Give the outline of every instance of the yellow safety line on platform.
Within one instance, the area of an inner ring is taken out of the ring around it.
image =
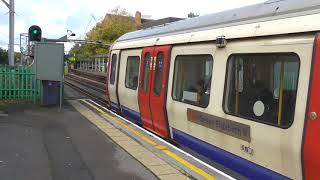
[[[208,174],[194,165],[185,160],[171,151],[169,150],[162,150],[164,153],[174,159],[187,167],[196,173],[202,176],[206,179],[210,179],[211,180],[215,179],[212,175]]]
[[[110,115],[109,114],[98,107],[97,106],[90,103],[85,100],[80,100],[96,110],[100,113],[106,115],[113,121],[119,125],[125,128],[142,139],[149,144],[160,150],[168,156],[182,164],[194,172],[206,179],[212,180],[216,180],[217,179],[213,176],[207,173],[194,165],[190,163],[171,151],[165,146],[160,145],[156,143],[156,142],[145,136],[141,133],[135,130],[116,118]]]
[[[102,114],[104,114],[108,116],[109,118],[115,122],[128,130],[134,134],[141,138],[148,143],[154,146],[158,144],[155,142],[143,135],[139,132],[131,128],[127,125],[121,121],[111,116],[106,112],[101,109],[90,103],[85,100],[80,100],[83,102],[87,104],[91,107],[95,109]]]

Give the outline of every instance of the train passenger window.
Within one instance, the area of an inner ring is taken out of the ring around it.
[[[270,54],[239,54],[231,55],[228,61],[227,75],[224,102],[224,109],[226,113],[267,124],[287,128],[292,124],[294,118],[299,70],[300,61],[298,55],[291,53],[281,53],[277,54],[274,53]]]
[[[125,83],[126,88],[129,88],[135,90],[137,89],[139,76],[140,56],[129,56],[127,60],[126,74]]]
[[[176,57],[175,61],[174,80],[172,96],[174,100],[178,101],[197,106],[203,107],[204,108],[208,106],[210,97],[211,81],[212,72],[213,64],[213,57],[210,55],[181,55]]]
[[[152,54],[148,53],[144,56],[144,64],[143,68],[144,66],[142,81],[142,88],[144,92],[147,92],[148,85],[149,79],[150,67],[149,67],[150,65],[151,55]]]
[[[112,56],[111,66],[110,79],[110,84],[114,84],[115,82],[116,69],[117,61],[117,56],[118,55],[114,54]]]
[[[154,88],[154,93],[156,96],[160,96],[162,84],[163,69],[164,54],[162,52],[157,55],[155,70]]]

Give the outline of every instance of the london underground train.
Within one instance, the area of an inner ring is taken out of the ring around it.
[[[320,56],[320,0],[273,0],[263,3],[209,15],[184,20],[161,26],[128,33],[119,38],[111,48],[107,74],[107,96],[111,109],[135,123],[165,139],[176,142],[242,176],[251,179],[320,179],[320,116]]]

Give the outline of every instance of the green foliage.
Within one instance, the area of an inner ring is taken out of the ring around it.
[[[109,44],[111,44],[117,39],[125,33],[133,31],[137,29],[134,18],[124,9],[119,8],[112,10],[111,14],[107,14],[104,19],[100,22],[98,22],[92,30],[86,34],[86,41],[93,41],[97,42],[97,41]],[[77,59],[89,58],[95,55],[108,54],[108,47],[100,45],[92,44],[85,44],[81,45],[77,44],[70,50],[69,54],[71,55],[75,54]]]
[[[0,48],[0,64],[9,64],[8,59],[8,51],[4,49]],[[15,63],[20,63],[20,55],[22,55],[18,52],[15,52],[14,55]]]
[[[15,52],[14,54],[14,58],[15,64],[18,63],[22,62],[21,61],[21,53],[19,52]]]
[[[69,57],[68,60],[70,63],[75,63],[76,61],[75,57]]]
[[[0,49],[0,64],[8,64],[8,55],[7,50],[5,50],[1,48]]]

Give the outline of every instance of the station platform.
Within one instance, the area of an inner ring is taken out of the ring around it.
[[[57,107],[47,108],[41,107],[31,104],[13,104],[6,107],[7,116],[0,118],[0,170],[1,180],[92,180],[121,179],[158,179],[156,176],[107,136],[69,104],[65,103],[61,111]]]
[[[88,120],[115,142],[122,148],[142,164],[160,179],[176,180],[193,179],[235,179],[230,176],[207,164],[176,147],[153,134],[145,130],[123,118],[114,113],[90,99],[79,99],[77,100],[69,100],[68,102]]]
[[[172,146],[160,139],[119,117],[93,101],[88,99],[66,87],[65,100],[62,109],[55,107],[41,107],[31,104],[8,104],[4,107],[7,116],[0,116],[0,172],[2,180],[22,179],[27,180],[80,180],[133,179],[138,180],[143,179],[150,180],[154,179],[173,180],[206,179],[234,179],[218,170],[201,163],[189,155]]]

